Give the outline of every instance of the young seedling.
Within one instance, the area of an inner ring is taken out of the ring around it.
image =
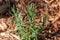
[[[35,23],[35,15],[36,17],[35,8],[36,8],[35,4],[31,3],[33,4],[31,4],[27,6],[28,16],[26,23],[20,20],[21,16],[20,18],[21,15],[19,16],[16,8],[15,7],[11,8],[13,9],[11,10],[14,16],[15,20],[15,24],[16,24],[18,29],[17,34],[18,35],[20,35],[20,40],[38,40],[37,36],[38,32],[42,30],[42,29],[40,28],[45,26],[46,19],[44,18],[42,23],[43,24],[36,27],[35,26],[34,21]],[[30,25],[25,25],[28,24]]]

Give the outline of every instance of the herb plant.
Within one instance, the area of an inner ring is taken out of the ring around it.
[[[35,4],[31,3],[33,4],[28,5],[27,8],[28,13],[28,17],[26,22],[21,21],[20,18],[21,18],[18,14],[17,10],[14,6],[11,11],[12,11],[13,14],[15,19],[15,23],[18,29],[17,33],[15,34],[20,35],[20,40],[38,40],[37,36],[39,31],[43,30],[40,28],[45,26],[46,18],[43,18],[43,20],[42,25],[40,25],[36,27],[35,26],[34,22],[35,20],[36,13],[35,12],[35,8],[36,8]],[[29,25],[26,25],[27,24]]]

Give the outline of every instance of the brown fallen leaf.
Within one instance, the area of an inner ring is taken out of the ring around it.
[[[5,31],[7,28],[7,24],[6,26],[5,19],[3,18],[1,19],[0,20],[0,29],[1,31]]]

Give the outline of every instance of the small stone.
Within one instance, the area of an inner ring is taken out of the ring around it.
[[[51,30],[49,30],[49,33],[51,33]]]

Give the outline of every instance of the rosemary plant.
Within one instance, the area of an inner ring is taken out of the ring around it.
[[[37,36],[38,32],[42,30],[41,27],[42,26],[37,26],[36,28],[34,23],[35,19],[35,15],[36,17],[35,8],[36,8],[35,4],[31,3],[33,4],[31,4],[27,6],[28,16],[26,23],[20,20],[21,17],[19,16],[16,8],[15,7],[11,8],[13,9],[11,10],[14,16],[15,20],[15,24],[16,24],[18,29],[17,34],[18,35],[20,35],[20,40],[38,40]],[[43,28],[45,26],[46,18],[43,19],[44,22],[42,22],[43,27],[42,25]],[[28,24],[29,24],[29,26],[25,25]]]

